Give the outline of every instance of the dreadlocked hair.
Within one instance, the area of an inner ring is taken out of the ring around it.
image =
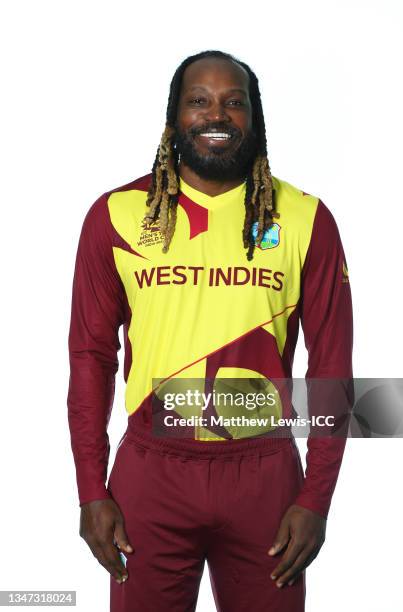
[[[245,218],[242,233],[243,246],[247,250],[247,259],[252,261],[255,245],[260,245],[264,234],[272,226],[274,218],[279,218],[279,213],[275,211],[273,183],[267,153],[266,132],[258,80],[255,74],[248,65],[230,54],[215,50],[209,50],[187,57],[178,67],[171,81],[166,116],[166,123],[152,169],[152,178],[147,197],[146,204],[149,209],[144,218],[147,227],[152,226],[159,218],[160,230],[163,236],[163,252],[167,253],[175,230],[179,192],[179,157],[174,144],[176,120],[183,75],[186,68],[195,61],[206,58],[217,58],[235,62],[246,70],[249,76],[249,93],[252,109],[252,128],[255,132],[257,141],[256,155],[246,176],[245,203]],[[257,226],[253,231],[255,222]]]

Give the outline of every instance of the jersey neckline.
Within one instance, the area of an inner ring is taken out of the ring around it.
[[[246,181],[235,187],[221,194],[215,196],[211,196],[200,191],[190,186],[179,176],[179,188],[182,193],[196,203],[209,209],[215,209],[230,204],[239,199],[244,200],[246,185]]]

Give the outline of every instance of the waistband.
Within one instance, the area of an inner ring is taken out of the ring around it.
[[[137,429],[128,427],[119,444],[126,439],[130,442],[145,449],[153,450],[158,452],[178,455],[190,458],[194,457],[202,459],[223,458],[228,458],[239,455],[250,455],[259,454],[264,455],[274,453],[291,445],[295,445],[295,440],[290,430],[286,436],[268,437],[259,437],[243,439],[210,441],[206,441],[187,439],[182,439],[163,437],[157,437],[147,432]]]

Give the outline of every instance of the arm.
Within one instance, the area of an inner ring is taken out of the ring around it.
[[[272,573],[272,578],[276,580],[279,587],[293,584],[301,572],[315,559],[325,539],[326,521],[344,452],[349,415],[353,400],[352,381],[352,363],[353,329],[352,302],[345,257],[337,225],[329,209],[319,200],[314,222],[311,239],[302,273],[302,287],[301,320],[308,357],[307,382],[309,415],[334,415],[344,423],[333,436],[325,436],[323,431],[311,431],[308,440],[307,467],[303,487],[292,505],[284,516],[269,555],[275,555],[286,549],[281,561]]]
[[[351,392],[352,382],[353,317],[351,291],[348,276],[345,255],[337,225],[329,209],[319,200],[310,244],[302,272],[302,297],[301,320],[305,343],[308,353],[308,368],[306,373],[309,414],[333,415],[345,421],[342,431],[325,437],[323,428],[313,429],[308,439],[307,465],[304,485],[295,503],[313,511],[327,518],[332,497],[337,481],[346,442],[346,427],[353,400]]]
[[[115,375],[118,369],[117,353],[120,348],[118,330],[124,320],[123,289],[113,258],[110,221],[106,195],[104,194],[91,206],[84,220],[78,244],[72,290],[71,317],[68,342],[70,365],[70,376],[67,402],[71,443],[75,464],[80,506],[90,501],[111,498],[105,485],[110,448],[107,428],[113,404],[115,385]]]
[[[110,220],[106,193],[90,207],[84,220],[78,246],[73,283],[69,339],[70,375],[67,404],[72,449],[75,462],[79,499],[81,508],[80,533],[99,562],[121,584],[128,576],[117,549],[130,553],[134,552],[127,539],[122,513],[105,486],[110,447],[107,429],[113,404],[115,385],[115,376],[118,369],[117,354],[120,348],[118,331],[125,318],[124,289],[114,263],[112,245],[112,226]]]

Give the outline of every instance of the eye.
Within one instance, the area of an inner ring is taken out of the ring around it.
[[[203,102],[204,100],[203,98],[197,97],[198,98],[194,98],[189,101],[191,105],[192,104],[196,104],[197,105]]]
[[[228,103],[231,105],[240,106],[244,105],[243,104],[240,100],[230,100]]]

